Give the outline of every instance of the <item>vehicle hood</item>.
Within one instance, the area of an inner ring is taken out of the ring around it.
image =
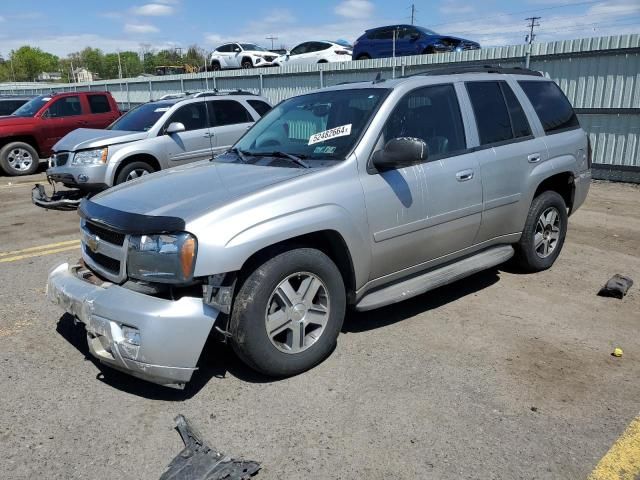
[[[69,133],[56,143],[53,148],[54,152],[65,151],[74,151],[92,148],[97,148],[111,145],[132,142],[147,138],[148,132],[139,132],[112,130],[94,129],[80,128]]]
[[[225,205],[232,201],[256,192],[264,188],[314,171],[310,169],[248,165],[233,163],[220,163],[208,161],[203,161],[162,171],[119,185],[91,198],[92,202],[117,210],[146,215],[179,217],[187,222],[197,219],[201,216]]]
[[[21,117],[9,115],[10,116],[0,116],[0,128],[7,127],[13,127],[23,125],[33,125],[35,120],[34,117]]]

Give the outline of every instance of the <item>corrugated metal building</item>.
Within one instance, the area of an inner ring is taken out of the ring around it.
[[[640,182],[640,35],[622,35],[534,44],[531,53],[530,68],[541,71],[560,85],[578,112],[582,126],[589,132],[594,148],[594,177],[619,180]],[[263,95],[275,103],[292,96],[315,89],[344,82],[373,80],[379,72],[385,78],[418,73],[442,66],[484,64],[507,66],[524,66],[527,52],[525,44],[451,53],[305,66],[291,66],[275,69],[242,70],[157,77],[146,77],[79,84],[40,85],[36,87],[0,85],[0,93],[39,93],[86,89],[111,91],[118,102],[127,107],[148,101],[169,93],[214,89],[242,89]]]

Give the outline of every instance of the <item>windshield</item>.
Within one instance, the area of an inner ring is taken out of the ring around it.
[[[428,35],[437,35],[439,34],[434,31],[423,27],[417,27],[419,30]]]
[[[126,131],[135,131],[140,132],[147,131],[152,128],[161,116],[173,106],[173,103],[167,102],[155,102],[141,105],[131,110],[110,125],[107,129],[111,130]]]
[[[274,164],[282,164],[282,159],[275,160],[283,154],[293,155],[302,159],[312,166],[323,166],[315,161],[335,161],[344,160],[354,147],[375,111],[390,90],[381,88],[364,88],[327,91],[294,97],[281,103],[264,116],[235,146],[235,150],[243,153],[245,163]],[[228,157],[220,161],[229,161]]]
[[[242,43],[244,44],[240,44],[243,50],[256,51],[267,51],[267,50],[255,44],[250,44]]]
[[[11,114],[14,116],[25,117],[33,117],[51,98],[50,96],[42,95],[32,99],[23,105]]]

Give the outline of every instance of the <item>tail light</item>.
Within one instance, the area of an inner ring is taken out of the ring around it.
[[[349,52],[345,50],[335,50],[334,53],[338,55],[351,55],[351,52]]]
[[[591,169],[592,165],[592,147],[591,143],[590,138],[588,138],[587,155],[587,168],[590,169]]]

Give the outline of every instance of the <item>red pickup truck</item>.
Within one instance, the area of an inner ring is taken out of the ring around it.
[[[53,145],[70,132],[78,128],[105,128],[121,115],[117,104],[109,92],[90,91],[88,92],[70,92],[40,95],[32,99],[9,116],[0,117],[0,171],[4,170],[10,176],[33,174],[38,168],[40,158],[50,157]]]

